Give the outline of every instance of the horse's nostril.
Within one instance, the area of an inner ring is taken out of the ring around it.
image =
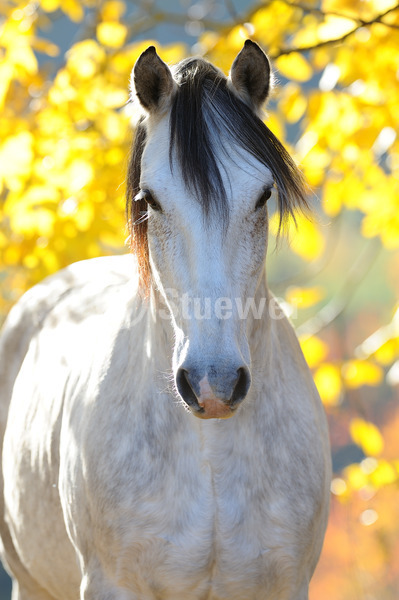
[[[184,401],[196,414],[205,412],[209,412],[209,407],[214,408],[215,402],[220,408],[223,404],[234,410],[237,406],[246,396],[250,385],[250,377],[249,370],[245,367],[241,367],[236,370],[232,369],[223,371],[209,367],[204,375],[199,375],[196,369],[187,369],[181,366],[177,372],[175,380],[178,393]]]
[[[198,407],[198,403],[197,398],[189,381],[188,373],[184,368],[179,368],[176,377],[176,384],[178,391],[180,395],[189,406],[194,407],[192,406]]]
[[[244,399],[248,392],[251,383],[248,369],[244,367],[240,367],[237,371],[238,376],[236,382],[229,404],[233,407]]]

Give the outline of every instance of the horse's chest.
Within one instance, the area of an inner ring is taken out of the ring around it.
[[[202,478],[198,478],[195,491],[190,484],[187,489],[184,484],[173,486],[174,491],[163,490],[163,497],[149,499],[139,508],[129,535],[125,536],[123,549],[115,554],[119,558],[115,570],[119,575],[118,584],[134,591],[143,599],[183,600],[191,599],[255,598],[267,563],[267,550],[262,547],[262,537],[253,525],[256,515],[251,510],[258,510],[254,505],[243,507],[231,491],[231,496],[218,490],[210,466],[202,465]]]
[[[102,539],[107,541],[98,550],[103,553],[102,559],[112,571],[118,586],[129,589],[142,599],[183,600],[189,598],[203,600],[266,598],[266,592],[281,558],[283,568],[288,555],[279,557],[279,551],[270,553],[272,546],[287,547],[286,531],[269,531],[271,522],[279,514],[279,508],[266,487],[266,481],[255,464],[241,463],[230,449],[220,446],[220,452],[215,448],[210,452],[206,442],[199,448],[189,440],[179,439],[169,455],[136,451],[137,458],[129,468],[118,469],[120,481],[113,481],[108,490],[103,486],[104,497],[100,499],[101,513],[93,516],[97,523],[100,519],[107,523],[107,530],[102,532]],[[104,514],[104,506],[109,507]]]

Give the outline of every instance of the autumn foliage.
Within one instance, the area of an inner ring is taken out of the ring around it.
[[[399,410],[397,406],[399,378],[399,309],[396,303],[399,287],[399,7],[393,0],[272,0],[256,2],[242,12],[226,1],[230,15],[222,21],[212,18],[212,3],[196,2],[185,15],[157,8],[155,4],[112,0],[11,0],[0,3],[0,315],[2,319],[25,289],[71,262],[100,255],[125,252],[124,185],[133,118],[128,92],[130,72],[136,59],[148,45],[155,44],[162,59],[172,64],[190,53],[201,54],[227,72],[247,36],[261,44],[273,61],[277,86],[268,109],[267,124],[296,157],[310,185],[314,220],[301,215],[287,227],[289,243],[269,258],[271,283],[291,315],[329,417],[336,470],[332,484],[332,511],[324,553],[311,590],[311,598],[342,600],[362,599],[395,600],[399,586],[398,508],[399,504]],[[161,21],[184,25],[197,34],[193,49],[180,42],[162,45],[144,36]],[[56,19],[65,18],[76,24],[76,36],[65,54],[50,35]],[[272,216],[272,231],[278,227]]]

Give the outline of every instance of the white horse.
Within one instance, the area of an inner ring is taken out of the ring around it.
[[[128,210],[135,256],[103,258],[77,263],[31,289],[11,311],[3,333],[0,352],[1,422],[4,435],[2,466],[3,484],[1,527],[3,561],[13,578],[13,600],[215,600],[304,600],[322,547],[329,505],[330,455],[324,411],[294,333],[267,288],[264,265],[268,234],[267,201],[275,185],[282,219],[304,201],[304,184],[291,158],[257,115],[269,92],[270,69],[267,57],[256,44],[247,40],[227,78],[203,59],[189,59],[171,70],[150,47],[141,55],[134,68],[133,89],[143,110],[132,153],[128,178]]]

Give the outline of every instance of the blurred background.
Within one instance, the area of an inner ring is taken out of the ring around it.
[[[277,86],[268,107],[267,124],[293,154],[309,182],[313,219],[298,215],[297,228],[291,222],[282,241],[270,244],[267,268],[271,288],[283,303],[296,329],[328,414],[334,467],[331,513],[323,554],[310,588],[310,600],[398,600],[399,592],[399,202],[399,5],[391,0],[264,0],[167,0],[0,0],[0,323],[23,292],[49,274],[79,259],[125,252],[124,188],[127,159],[132,136],[132,109],[128,101],[129,75],[136,59],[148,45],[154,44],[164,61],[173,63],[190,54],[202,55],[227,72],[247,37],[257,41],[272,59]],[[10,582],[5,572],[0,578],[0,600],[10,599]],[[272,236],[277,225],[272,215]]]

